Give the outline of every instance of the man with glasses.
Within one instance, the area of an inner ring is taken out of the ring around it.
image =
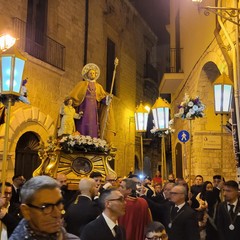
[[[159,222],[155,221],[152,221],[147,227],[145,231],[145,236],[144,240],[168,240],[168,237],[166,233],[164,225]]]
[[[124,197],[121,192],[114,188],[106,190],[102,192],[99,199],[99,203],[103,209],[103,213],[96,219],[85,226],[80,236],[81,240],[126,240],[126,236],[124,228],[118,226],[118,218],[125,214],[125,202]]]
[[[195,211],[186,203],[187,190],[185,189],[187,188],[182,185],[177,185],[172,188],[170,192],[170,200],[175,204],[173,205],[169,205],[165,212],[166,214],[166,228],[169,239],[170,240],[199,240],[200,238],[198,225],[197,218]]]
[[[27,239],[31,240],[54,239],[54,240],[63,239],[68,240],[70,239],[75,240],[80,238],[68,233],[62,226],[62,214],[64,213],[63,206],[63,201],[61,193],[58,182],[52,178],[47,176],[38,176],[32,178],[25,183],[21,190],[20,195],[22,202],[20,208],[24,218],[21,221],[14,231],[9,240],[23,240]]]

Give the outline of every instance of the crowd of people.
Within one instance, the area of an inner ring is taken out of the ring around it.
[[[15,175],[12,179],[12,183],[4,183],[4,192],[0,183],[1,196],[0,201],[0,239],[20,240],[25,239],[33,240],[52,239],[61,240],[65,239],[98,240],[206,240],[238,240],[240,235],[240,213],[239,190],[237,182],[233,180],[226,181],[219,175],[213,176],[213,181],[205,181],[201,175],[195,176],[194,183],[190,186],[183,178],[175,178],[172,173],[164,183],[158,171],[154,178],[146,177],[143,181],[136,175],[132,174],[124,178],[117,178],[113,175],[104,176],[99,172],[92,172],[89,177],[85,177],[80,180],[78,190],[68,190],[66,175],[59,173],[55,179],[48,176],[36,176],[25,182],[25,178],[21,175]]]

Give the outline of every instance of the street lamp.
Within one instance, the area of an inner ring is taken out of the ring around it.
[[[22,56],[22,55],[14,46],[9,49],[3,52],[0,56],[0,97],[6,108],[6,113],[5,134],[2,165],[2,172],[1,176],[2,184],[2,194],[4,193],[6,177],[7,175],[7,155],[8,149],[9,131],[10,119],[11,107],[19,97],[21,95],[22,77],[26,58]]]
[[[229,77],[224,73],[218,77],[214,82],[213,84],[214,86],[214,109],[216,114],[227,114],[230,112],[231,108],[232,97],[233,89],[233,84]]]
[[[5,51],[10,48],[15,44],[16,40],[17,39],[13,37],[8,34],[4,34],[0,36],[0,49],[1,51]]]
[[[154,124],[156,128],[156,131],[163,131],[168,129],[169,127],[169,112],[170,106],[168,102],[160,97],[158,97],[152,108],[153,116],[154,120]],[[167,179],[166,172],[166,160],[165,141],[165,134],[161,134],[161,174],[163,179]]]
[[[141,155],[142,171],[142,175],[143,173],[143,168],[144,170],[143,161],[143,144],[142,133],[146,132],[147,131],[147,127],[148,117],[149,111],[143,105],[141,101],[139,106],[137,106],[135,114],[135,120],[136,132],[140,133],[140,143]]]
[[[233,91],[233,84],[229,77],[224,73],[218,77],[213,83],[214,91],[214,108],[215,114],[221,114],[221,168],[220,166],[222,172],[223,166],[223,114],[229,114],[231,110],[232,97]],[[221,174],[221,177],[223,177],[223,174]]]

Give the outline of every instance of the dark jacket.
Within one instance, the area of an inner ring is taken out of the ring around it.
[[[227,203],[226,201],[219,204],[218,210],[217,213],[217,225],[219,233],[220,240],[239,240],[240,236],[240,200],[238,200],[233,219],[233,221],[231,220],[230,215],[228,212]],[[230,230],[230,226],[232,223],[234,229]]]
[[[72,203],[67,209],[65,217],[66,227],[67,232],[80,236],[80,234],[84,226],[98,217],[101,213],[101,211],[97,204],[93,201],[91,201],[88,197],[84,196],[79,196],[77,200],[77,202]]]
[[[17,226],[21,219],[19,217],[15,216],[14,216],[10,213],[6,213],[6,214],[1,220],[2,224],[3,222],[4,224],[5,225],[7,229],[7,234],[9,238],[10,236],[14,230]]]
[[[126,234],[124,229],[122,228],[121,227],[121,232],[122,238],[120,239],[115,238],[113,235],[111,230],[108,226],[102,214],[99,217],[85,226],[80,236],[81,240],[122,240],[126,240]]]
[[[158,216],[157,222],[158,221],[162,222],[166,229],[169,239],[170,240],[199,240],[200,238],[196,213],[187,203],[180,209],[175,218],[171,219],[171,210],[172,210],[174,206],[172,202],[168,201],[165,202],[161,204],[157,203],[156,203],[145,197],[144,197],[147,201],[149,205],[149,207],[154,214]]]

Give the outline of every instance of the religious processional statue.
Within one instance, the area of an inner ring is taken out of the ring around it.
[[[49,161],[48,153],[41,157],[42,163],[39,168],[35,170],[34,175],[38,175],[47,174],[53,177],[59,172],[66,174],[68,178],[79,182],[79,178],[88,176],[93,171],[100,171],[103,175],[112,174],[117,175],[108,163],[115,157],[115,153],[111,152],[112,141],[115,134],[114,118],[112,108],[112,92],[118,60],[116,58],[110,94],[106,93],[101,85],[96,82],[100,75],[100,69],[96,64],[92,63],[86,64],[82,70],[82,76],[84,80],[80,81],[65,100],[60,109],[61,123],[58,133],[58,141],[55,143],[61,148],[61,152],[57,146],[56,149],[58,149],[57,158],[54,165],[48,166],[48,162],[53,163],[53,160]]]

